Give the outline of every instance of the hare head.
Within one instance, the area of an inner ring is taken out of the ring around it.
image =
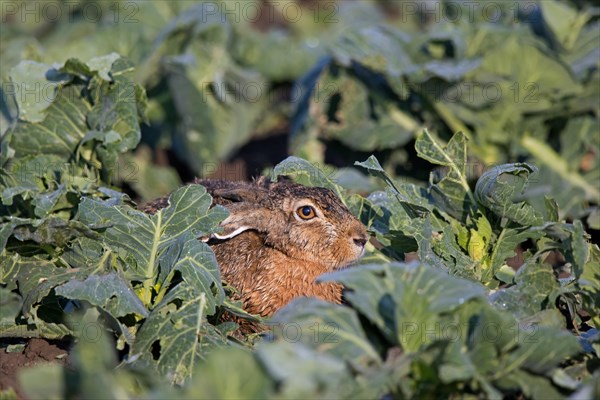
[[[284,180],[273,182],[263,177],[252,183],[213,181],[196,181],[208,188],[216,203],[223,205],[229,210],[230,214],[221,224],[224,230],[222,234],[212,235],[215,240],[228,240],[249,231],[253,231],[261,236],[265,246],[273,248],[295,260],[301,260],[322,266],[322,273],[345,267],[362,256],[368,237],[364,225],[352,215],[337,196],[329,189],[317,187],[307,187]]]

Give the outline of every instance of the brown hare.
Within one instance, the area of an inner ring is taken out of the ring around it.
[[[316,278],[324,273],[347,267],[362,256],[368,237],[364,225],[350,213],[337,196],[329,189],[304,186],[280,179],[275,182],[263,177],[253,182],[234,182],[215,180],[197,180],[193,182],[203,185],[213,198],[213,204],[219,204],[227,208],[231,214],[221,223],[223,232],[204,239],[214,251],[224,281],[237,289],[246,311],[268,317],[297,296],[313,296],[335,303],[341,302],[342,287],[335,283],[316,283]],[[168,205],[165,197],[141,206],[142,211],[151,213]]]

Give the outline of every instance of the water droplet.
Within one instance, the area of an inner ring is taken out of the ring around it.
[[[306,45],[311,48],[315,48],[319,46],[319,39],[315,38],[308,38],[306,41]]]

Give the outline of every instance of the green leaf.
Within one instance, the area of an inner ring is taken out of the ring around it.
[[[87,115],[87,122],[90,129],[108,133],[116,133],[119,135],[107,142],[109,145],[113,144],[120,153],[134,148],[138,144],[141,137],[139,122],[140,111],[138,101],[145,101],[145,94],[140,98],[135,86],[130,80],[122,76],[116,76],[110,85],[106,83],[100,84],[95,94],[97,97],[96,102]]]
[[[492,211],[497,216],[523,226],[532,225],[538,225],[542,223],[543,218],[531,205],[524,201],[519,201],[519,196],[523,195],[531,173],[536,172],[535,168],[525,163],[518,163],[514,164],[506,164],[493,167],[486,171],[478,180],[475,189],[475,195],[480,204]]]
[[[506,260],[516,254],[515,251],[518,245],[524,242],[528,239],[537,239],[543,236],[541,232],[525,228],[517,227],[513,224],[502,229],[493,244],[489,260],[489,268],[484,273],[482,280],[488,281],[500,271]]]
[[[511,312],[515,317],[520,318],[531,316],[540,311],[548,307],[553,307],[553,304],[547,304],[548,297],[551,293],[559,288],[559,284],[555,277],[551,267],[547,264],[535,263],[527,263],[518,271],[515,277],[516,285],[505,289],[500,289],[490,296],[490,300],[497,308]]]
[[[582,290],[588,294],[589,298],[585,307],[587,311],[593,318],[593,322],[598,330],[600,327],[600,317],[599,319],[600,309],[600,250],[596,244],[590,246],[590,256],[584,267],[579,279]]]
[[[109,75],[113,68],[114,63],[121,58],[119,54],[114,52],[107,55],[93,58],[88,61],[87,65],[91,71],[97,72],[100,77],[101,78],[107,81],[111,81],[112,77]]]
[[[62,74],[48,65],[32,61],[22,61],[16,66],[12,68],[9,74],[14,88],[14,92],[19,111],[19,120],[35,123],[43,121],[48,113],[48,109],[60,94],[60,87],[71,80],[71,77],[66,74]]]
[[[562,398],[561,393],[550,383],[548,378],[534,375],[525,370],[521,369],[513,372],[509,377],[499,379],[498,386],[506,390],[516,390],[514,389],[522,390],[524,395],[533,399],[542,400],[552,398]]]
[[[546,196],[545,195],[544,200],[546,212],[546,219],[552,222],[558,222],[559,220],[558,204],[556,202],[553,198]]]
[[[421,123],[399,105],[389,87],[383,82],[380,74],[357,62],[349,66],[333,63],[329,57],[324,57],[301,79],[297,88],[301,94],[293,121],[292,129],[291,146],[294,153],[313,160],[323,159],[311,154],[311,145],[319,148],[318,138],[337,140],[349,147],[361,151],[373,151],[400,147],[410,141],[422,127]]]
[[[11,69],[12,78],[17,87],[30,92],[29,98],[43,99],[30,104],[25,93],[14,93],[25,101],[17,103],[22,117],[12,128],[10,142],[16,159],[28,155],[53,154],[60,156],[59,165],[40,165],[44,169],[60,169],[60,165],[72,168],[74,174],[82,174],[74,169],[81,159],[102,171],[104,180],[108,180],[116,163],[117,154],[133,148],[138,144],[141,134],[139,122],[145,118],[146,97],[144,89],[123,75],[124,71],[132,66],[114,53],[107,56],[94,58],[87,64],[77,59],[69,59],[62,68],[55,69],[43,64],[27,63]],[[96,137],[104,137],[100,146],[81,147],[95,135],[89,132],[95,132]],[[25,67],[37,66],[32,73]],[[34,82],[29,82],[27,77],[32,74]]]
[[[48,215],[56,205],[62,196],[66,195],[65,185],[61,184],[56,190],[42,194],[36,197],[32,202],[35,206],[34,212],[37,217],[42,218]]]
[[[272,81],[295,80],[303,74],[317,61],[320,51],[312,49],[304,41],[292,36],[284,35],[277,31],[271,30],[264,32],[259,32],[253,29],[236,29],[241,27],[234,25],[236,39],[231,50],[233,56],[245,65],[250,66]],[[288,57],[278,57],[283,52],[288,53]]]
[[[13,323],[20,312],[22,307],[22,301],[21,297],[17,294],[13,292],[11,288],[0,287],[0,324],[4,328],[9,324]]]
[[[448,271],[453,275],[472,279],[477,281],[481,279],[481,259],[477,259],[465,253],[460,246],[451,226],[445,226],[441,235],[441,240],[433,241],[432,246],[433,251],[441,258],[445,261],[444,263]],[[474,243],[477,239],[477,234],[471,234],[470,243],[471,248],[475,248]]]
[[[58,268],[52,262],[30,258],[18,258],[18,266],[16,279],[18,283],[19,291],[24,298],[23,307],[23,315],[28,316],[33,306],[47,296],[52,289],[57,286],[67,282],[72,279],[79,279],[83,280],[91,271],[87,268]]]
[[[441,314],[450,312],[472,299],[481,297],[487,292],[483,286],[451,276],[444,271],[430,267],[425,264],[393,264],[386,265],[368,265],[328,274],[325,279],[339,281],[350,290],[345,296],[352,306],[379,328],[391,343],[400,344],[405,351],[413,352],[433,341],[432,337],[424,334],[424,330],[435,325]]]
[[[594,207],[592,211],[589,215],[586,222],[591,229],[600,230],[600,207]]]
[[[447,267],[444,258],[433,249],[437,250],[439,246],[439,235],[437,235],[437,229],[434,228],[431,216],[427,216],[419,219],[413,219],[406,229],[408,234],[414,237],[418,245],[418,250],[419,260],[426,264],[445,270]],[[449,240],[456,237],[449,228],[450,238],[447,239],[450,246],[459,256],[462,252],[458,245],[457,241]],[[452,265],[457,266],[456,261]],[[462,259],[467,256],[463,254]],[[434,238],[434,231],[436,235]]]
[[[551,100],[555,100],[565,96],[576,95],[582,91],[582,87],[572,76],[569,68],[546,47],[535,42],[523,34],[514,34],[509,36],[494,35],[499,42],[496,46],[486,46],[487,53],[484,57],[480,67],[474,74],[473,78],[481,82],[504,81],[507,92],[514,91],[517,83],[523,90],[528,92],[529,97],[525,98],[525,94],[517,96],[506,96],[500,104],[504,108],[523,111],[540,111],[548,108],[552,105]],[[518,57],[520,61],[516,69],[513,60]],[[528,89],[527,83],[533,84],[533,90]],[[540,67],[544,67],[544,72],[540,73]],[[513,107],[508,106],[511,101]]]
[[[198,175],[209,173],[207,163],[217,162],[228,156],[247,141],[250,135],[263,120],[264,112],[269,103],[269,84],[255,71],[243,68],[235,63],[229,52],[232,41],[232,28],[229,20],[217,10],[209,11],[205,5],[198,4],[190,7],[170,22],[156,38],[152,60],[158,62],[157,68],[163,72],[173,104],[168,106],[168,112],[175,112],[178,116],[173,137],[173,148],[180,157],[185,160]]]
[[[63,324],[59,324],[50,322],[45,322],[38,319],[35,324],[27,324],[12,322],[5,322],[0,329],[0,338],[19,338],[24,339],[37,338],[41,338],[49,340],[64,340],[69,337],[72,337],[75,333],[73,330]]]
[[[396,188],[396,187],[393,181],[390,177],[385,171],[375,156],[371,155],[368,159],[363,162],[355,162],[354,165],[359,166],[365,169],[372,175],[377,177],[385,182],[392,188]]]
[[[363,162],[355,162],[355,165],[366,169],[372,175],[384,181],[387,185],[391,194],[397,199],[403,210],[403,213],[412,218],[421,217],[431,210],[431,206],[428,201],[426,192],[414,185],[403,183],[395,183],[389,175],[381,166],[376,157],[371,156]],[[388,208],[395,208],[386,201]],[[387,197],[391,200],[391,195]]]
[[[35,220],[29,219],[14,219],[11,224],[6,224],[12,226],[12,236],[21,241],[32,241],[43,245],[52,244],[63,247],[74,238],[82,236],[97,237],[96,233],[86,225],[78,221],[71,220],[67,221],[63,219],[52,216],[47,218]]]
[[[471,258],[477,261],[481,261],[486,253],[489,245],[492,233],[492,228],[488,220],[485,216],[481,215],[475,221],[477,229],[470,229],[470,236],[467,245],[468,253]]]
[[[333,169],[327,170],[327,166],[321,166],[313,164],[303,159],[292,156],[287,158],[274,167],[271,178],[274,179],[280,175],[291,175],[295,178],[296,182],[309,186],[317,186],[327,188],[331,190],[343,200],[343,189],[333,181],[335,171]]]
[[[588,259],[590,251],[590,246],[586,239],[587,234],[585,233],[583,225],[579,220],[573,221],[573,230],[570,238],[564,243],[568,246],[565,252],[566,257],[569,262],[571,262],[574,273],[576,277],[580,276]]]
[[[188,286],[194,290],[194,297],[198,296],[202,293],[212,293],[211,297],[206,303],[206,313],[209,315],[215,314],[216,306],[222,304],[225,299],[225,295],[220,285],[220,274],[214,254],[208,245],[197,240],[191,235],[185,235],[167,249],[161,256],[159,260],[160,266],[160,274],[158,278],[158,282],[165,291],[170,285],[169,280],[177,270],[181,275],[181,278]]]
[[[467,139],[462,132],[456,133],[446,145],[431,134],[426,129],[416,138],[415,149],[420,157],[434,164],[447,167],[448,171],[438,180],[433,173],[430,179],[430,192],[435,201],[440,208],[459,219],[464,219],[476,203],[468,183],[467,170]]]
[[[79,142],[85,135],[88,129],[86,121],[86,115],[90,108],[90,104],[81,97],[81,92],[86,88],[82,84],[71,84],[57,89],[57,93],[53,101],[47,108],[47,115],[43,120],[35,122],[23,121],[18,121],[12,131],[11,147],[15,149],[15,157],[22,157],[26,155],[47,154],[56,154],[62,157],[65,162],[71,157]],[[43,165],[42,168],[47,169],[48,165]]]
[[[55,288],[57,294],[70,299],[85,300],[91,304],[102,308],[111,314],[115,318],[126,316],[128,314],[135,314],[146,317],[149,313],[140,300],[125,281],[115,273],[109,273],[105,275],[89,275],[82,281],[73,279]]]
[[[225,341],[215,328],[206,321],[206,315],[207,305],[210,294],[200,293],[193,287],[185,283],[181,283],[167,294],[163,301],[154,308],[139,330],[130,352],[131,358],[143,360],[154,365],[163,376],[168,376],[171,382],[180,384],[192,373],[195,364],[211,349],[218,345],[224,345]]]
[[[82,200],[79,209],[79,220],[91,227],[112,223],[103,233],[103,240],[113,247],[125,249],[135,262],[126,276],[131,279],[136,277],[144,282],[144,290],[141,298],[145,305],[150,305],[152,288],[158,276],[160,255],[181,237],[188,234],[198,237],[215,232],[218,228],[218,223],[227,216],[226,209],[217,206],[209,210],[212,200],[205,188],[199,185],[188,185],[177,190],[170,195],[168,207],[158,211],[155,215],[150,216],[124,205],[114,206],[110,203],[86,198]],[[199,269],[202,287],[209,288],[213,283],[220,288],[220,276],[213,260],[213,265]],[[212,294],[207,297],[205,304],[213,311],[215,306],[215,299]]]

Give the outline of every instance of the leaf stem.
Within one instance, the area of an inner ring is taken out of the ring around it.
[[[156,257],[158,250],[162,228],[162,210],[156,213],[156,219],[152,247],[150,253],[150,257],[147,264],[145,274],[145,278],[143,285],[143,289],[141,299],[143,303],[147,306],[151,305],[152,290],[154,274],[155,269]]]
[[[446,159],[453,171],[458,175],[460,184],[463,188],[467,194],[471,202],[471,204],[475,205],[477,204],[469,185],[464,176],[454,161],[444,150],[441,146],[431,134],[425,129],[424,131],[430,139],[433,144],[438,152]]]
[[[190,379],[192,376],[193,367],[195,362],[196,350],[199,344],[200,338],[200,330],[203,317],[203,313],[206,307],[206,296],[205,292],[200,294],[199,303],[200,303],[198,308],[196,326],[196,331],[194,344],[192,350],[192,354],[190,358],[190,363],[188,369],[190,372]]]

